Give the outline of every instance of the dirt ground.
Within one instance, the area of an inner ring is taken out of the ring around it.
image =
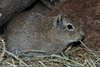
[[[64,12],[71,18],[75,20],[75,22],[79,24],[82,28],[85,33],[85,37],[84,42],[88,47],[88,48],[96,50],[100,50],[100,0],[67,0],[66,2],[60,3],[55,6],[52,10],[52,11],[47,14],[48,15],[56,15],[60,13]]]

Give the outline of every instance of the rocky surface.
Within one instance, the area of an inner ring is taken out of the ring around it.
[[[12,19],[14,16],[23,10],[31,5],[35,0],[0,0],[0,26]]]

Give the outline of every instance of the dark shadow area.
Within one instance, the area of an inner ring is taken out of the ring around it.
[[[26,11],[32,9],[38,2],[42,2],[39,0],[35,0],[35,2],[30,6],[24,10],[22,11]]]
[[[73,45],[73,47],[76,47],[80,45],[82,43],[78,42],[74,42]]]
[[[4,34],[7,27],[8,23],[3,24],[0,28],[0,34]]]

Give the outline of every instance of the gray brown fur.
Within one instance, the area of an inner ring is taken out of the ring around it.
[[[16,17],[10,22],[6,31],[6,37],[7,49],[12,52],[15,53],[17,49],[18,54],[19,53],[31,50],[43,50],[47,52],[45,54],[43,53],[33,53],[31,52],[25,55],[26,56],[35,56],[44,55],[58,54],[62,51],[66,49],[69,44],[73,42],[77,42],[77,41],[82,39],[84,35],[83,31],[81,30],[77,24],[70,19],[64,14],[60,14],[56,16],[49,16],[47,17],[37,13],[29,11],[30,12],[26,12],[22,13]],[[75,28],[73,29],[72,30],[72,31],[67,29],[66,27],[68,23],[72,25]],[[58,24],[57,25],[57,20],[59,20]]]

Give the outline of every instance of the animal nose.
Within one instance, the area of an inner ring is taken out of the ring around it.
[[[81,28],[79,31],[79,34],[84,37],[85,35],[83,31],[82,30]]]
[[[84,31],[83,33],[82,28],[79,32],[79,34],[80,34],[82,39],[80,40],[83,40],[85,36]]]
[[[84,38],[85,35],[83,31],[81,31],[80,33]]]

